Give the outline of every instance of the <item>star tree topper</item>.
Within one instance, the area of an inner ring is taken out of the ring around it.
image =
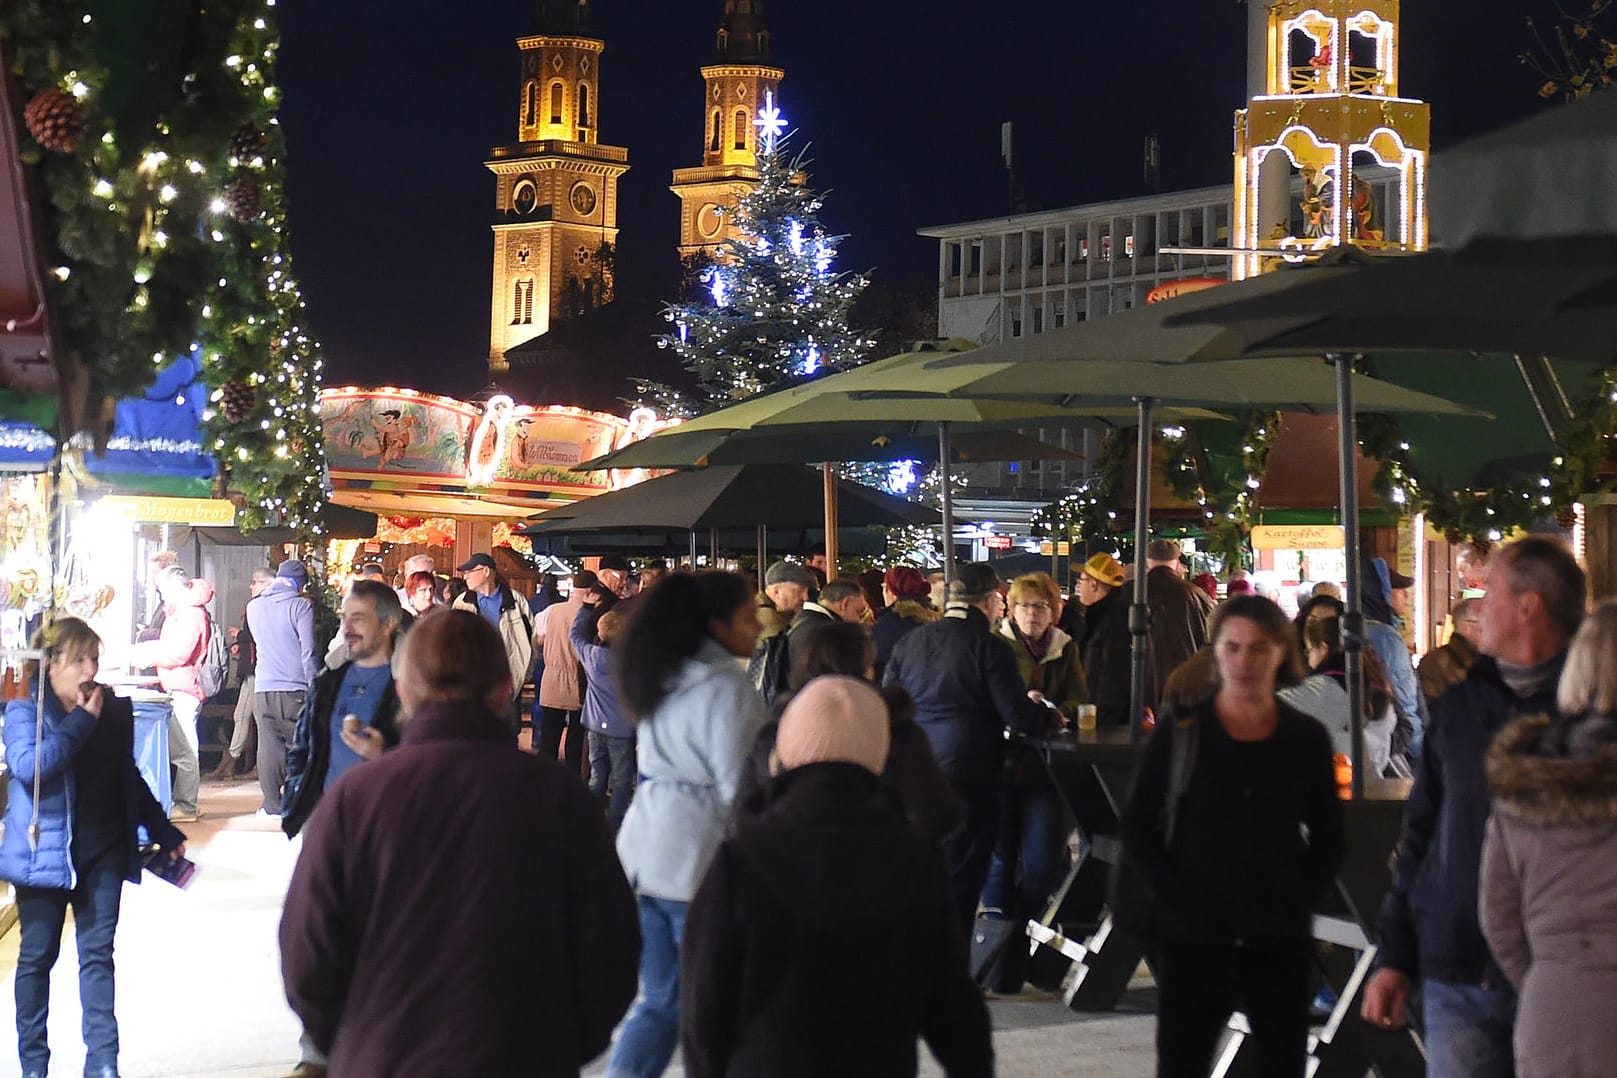
[[[759,109],[758,116],[753,122],[759,130],[765,154],[775,154],[776,142],[784,133],[787,125],[778,106],[774,103],[772,91],[766,91],[766,105]]]

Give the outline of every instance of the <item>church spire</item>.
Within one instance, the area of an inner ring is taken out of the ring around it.
[[[566,36],[589,35],[589,0],[536,0],[534,23],[534,33],[542,35],[559,35]]]
[[[726,0],[724,11],[716,37],[716,62],[720,64],[767,64],[769,60],[770,33],[765,12],[765,0]]]

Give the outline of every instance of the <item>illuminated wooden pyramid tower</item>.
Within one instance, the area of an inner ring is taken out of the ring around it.
[[[702,252],[710,255],[731,233],[727,212],[750,182],[757,180],[756,156],[758,133],[754,120],[767,95],[777,95],[785,70],[769,65],[770,36],[762,0],[727,0],[716,38],[715,63],[700,69],[706,85],[703,114],[703,160],[700,166],[674,170],[671,189],[682,201],[679,252],[683,260]]]
[[[1266,87],[1235,118],[1234,246],[1244,251],[1233,261],[1235,277],[1254,275],[1270,260],[1259,249],[1320,249],[1341,244],[1423,250],[1427,245],[1425,189],[1430,142],[1430,105],[1399,96],[1399,1],[1390,0],[1268,0]]]
[[[521,56],[516,144],[496,147],[486,165],[496,178],[489,368],[493,373],[508,370],[505,352],[548,331],[552,322],[583,313],[612,300],[618,178],[628,170],[626,148],[597,143],[600,92],[599,59],[605,44],[588,32],[588,0],[538,0],[534,34],[517,40]]]

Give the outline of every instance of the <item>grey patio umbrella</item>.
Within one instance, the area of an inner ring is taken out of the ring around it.
[[[693,561],[701,534],[716,548],[718,532],[745,529],[756,533],[760,562],[767,559],[766,529],[806,528],[820,521],[817,510],[824,492],[822,475],[800,464],[719,465],[674,473],[574,503],[531,519],[524,531],[534,535],[634,535],[659,536],[671,531],[688,533]],[[842,527],[921,525],[936,523],[937,513],[928,508],[858,483],[838,479],[837,489]]]

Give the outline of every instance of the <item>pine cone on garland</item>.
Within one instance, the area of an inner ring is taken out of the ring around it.
[[[1572,531],[1576,524],[1576,516],[1575,509],[1571,504],[1556,510],[1555,517],[1558,526],[1568,532]]]
[[[268,141],[263,131],[256,124],[248,123],[239,128],[232,137],[229,149],[232,156],[242,165],[250,165],[256,161],[267,160],[269,155]]]
[[[242,379],[231,379],[222,386],[221,410],[228,421],[241,422],[248,417],[255,401],[255,391]]]
[[[65,154],[73,153],[86,124],[84,108],[72,94],[57,88],[39,90],[24,108],[24,121],[29,133],[37,143],[48,151]]]
[[[225,197],[231,217],[239,223],[247,224],[257,220],[261,213],[262,207],[261,190],[257,181],[249,177],[240,177],[227,184],[224,190]]]

